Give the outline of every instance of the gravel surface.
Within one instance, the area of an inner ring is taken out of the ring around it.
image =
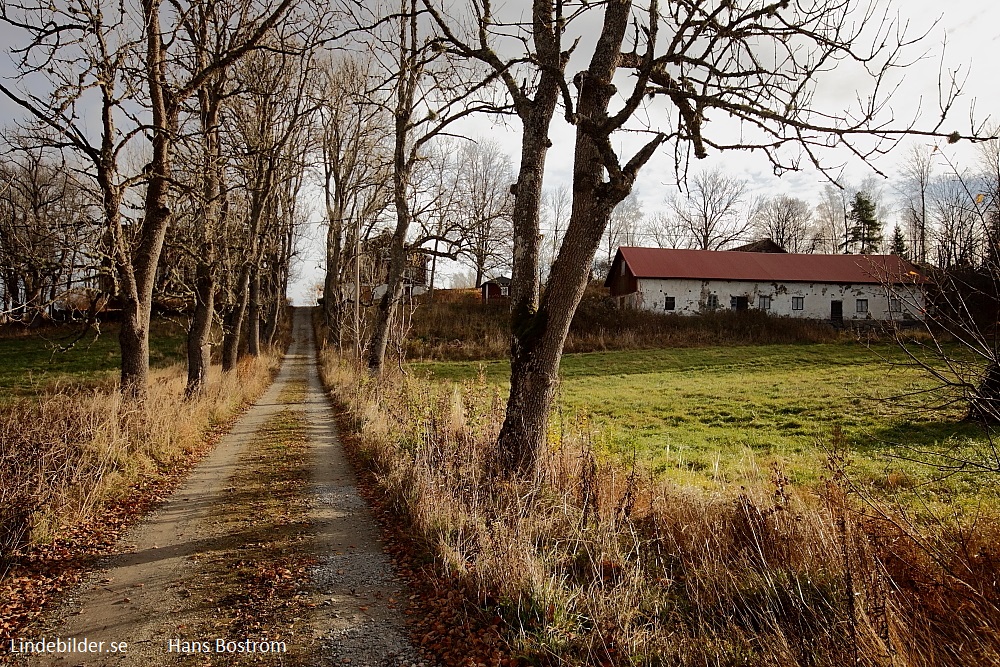
[[[323,641],[324,651],[328,651],[328,656],[333,662],[354,667],[424,667],[428,665],[410,645],[406,637],[402,636],[395,625],[367,618],[363,623],[337,631]]]
[[[348,553],[326,557],[312,572],[312,578],[317,588],[322,591],[337,591],[345,588],[356,591],[386,587],[398,588],[400,583],[392,569],[391,561],[382,554],[362,553]]]
[[[319,506],[329,506],[344,511],[350,512],[367,509],[367,505],[363,498],[358,494],[356,487],[352,486],[335,486],[318,489],[316,493],[313,497],[313,502]]]
[[[409,641],[401,610],[407,596],[389,558],[384,552],[378,529],[366,502],[358,493],[353,471],[345,456],[332,419],[332,408],[319,380],[315,361],[312,357],[306,369],[307,391],[303,405],[315,461],[310,492],[311,513],[317,533],[316,544],[318,563],[309,572],[315,600],[321,600],[313,627],[317,638],[320,664],[356,667],[429,667]]]

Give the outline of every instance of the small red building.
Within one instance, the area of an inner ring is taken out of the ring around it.
[[[483,302],[509,299],[509,291],[511,283],[511,278],[501,276],[483,283],[480,287],[481,294]]]

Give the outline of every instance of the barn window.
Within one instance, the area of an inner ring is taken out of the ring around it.
[[[501,296],[508,296],[509,294],[509,286],[500,286],[500,292]]]
[[[759,308],[762,310],[770,310],[771,306],[771,296],[767,295],[759,295]]]
[[[804,310],[804,297],[798,296],[800,297],[792,297],[792,310]]]
[[[868,299],[856,299],[856,313],[861,314],[865,314],[869,312],[868,305]]]
[[[889,297],[889,312],[901,312],[902,308],[901,309],[901,304],[899,299],[894,297]]]
[[[620,264],[620,275],[625,276],[627,272],[626,271],[626,265],[624,261]]]
[[[719,300],[717,294],[708,294],[706,305],[708,309],[713,310],[718,309],[719,305]]]
[[[665,296],[664,309],[666,311],[671,311],[675,310],[675,297],[671,296]]]

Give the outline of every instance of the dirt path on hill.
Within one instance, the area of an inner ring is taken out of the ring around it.
[[[0,650],[0,655],[12,650],[14,664],[38,666],[249,664],[382,666],[421,665],[420,657],[408,642],[399,611],[404,597],[365,503],[357,494],[354,477],[338,442],[330,405],[319,381],[308,310],[295,309],[292,345],[276,382],[167,501],[119,545],[119,551],[60,606],[43,626],[33,629]],[[39,655],[31,653],[42,639],[49,643]]]

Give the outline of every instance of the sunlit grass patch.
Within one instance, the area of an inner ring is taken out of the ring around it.
[[[971,458],[984,443],[983,429],[965,420],[957,409],[949,413],[914,412],[894,399],[927,385],[927,380],[915,369],[891,365],[903,359],[893,346],[868,347],[854,343],[744,346],[603,352],[564,355],[554,428],[564,419],[577,424],[579,415],[586,415],[590,436],[598,452],[628,459],[634,457],[653,470],[676,481],[711,488],[745,484],[777,464],[794,483],[817,484],[829,474],[827,462],[833,450],[845,449],[854,478],[876,489],[897,491],[934,484],[947,496],[993,494],[992,487],[979,476],[959,473],[943,477],[938,469],[917,463],[943,451]],[[481,374],[490,382],[505,389],[509,367],[505,362],[440,362],[410,364],[411,370],[441,381],[464,381]],[[891,480],[909,479],[905,485]]]

